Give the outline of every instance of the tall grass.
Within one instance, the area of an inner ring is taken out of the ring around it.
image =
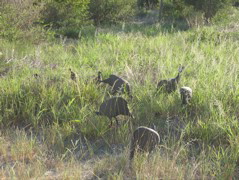
[[[134,177],[141,179],[160,177],[164,179],[191,179],[224,178],[237,177],[238,159],[238,79],[239,60],[238,41],[218,32],[215,26],[191,30],[187,32],[174,32],[166,33],[161,30],[159,25],[152,25],[147,31],[139,29],[125,27],[124,31],[114,31],[99,29],[91,37],[82,35],[81,39],[73,43],[62,40],[35,45],[25,43],[15,44],[0,39],[1,64],[0,79],[0,123],[2,128],[19,127],[29,128],[38,137],[48,150],[55,152],[53,156],[69,157],[65,154],[80,152],[78,159],[94,158],[93,173],[96,177],[114,178]],[[128,99],[130,110],[136,118],[119,117],[121,126],[117,129],[108,129],[109,119],[103,116],[96,116],[94,112],[98,110],[100,104],[106,99],[110,97],[108,86],[95,84],[93,80],[99,70],[105,79],[111,74],[116,74],[128,80],[132,87],[133,100]],[[132,131],[139,125],[149,126],[154,123],[157,127],[162,140],[160,149],[149,159],[138,155],[133,163],[133,171],[128,171],[128,146]],[[179,85],[193,88],[193,96],[191,104],[186,107],[182,106],[179,93],[166,94],[155,91],[158,80],[171,78],[177,76],[177,70],[180,65],[186,66]],[[78,75],[76,82],[70,80],[69,67]],[[31,140],[27,153],[30,157],[35,145],[35,140]],[[109,154],[103,158],[95,157],[95,155],[101,155],[102,151]],[[78,166],[81,161],[76,160],[68,166]],[[43,167],[39,171],[41,175],[47,168]],[[40,74],[36,79],[34,73]],[[61,164],[66,160],[62,157]],[[20,177],[16,173],[12,176]],[[150,29],[155,31],[150,34]]]

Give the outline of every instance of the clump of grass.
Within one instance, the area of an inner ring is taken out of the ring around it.
[[[37,137],[31,136],[34,134],[27,134],[22,131],[17,129],[18,130],[12,131],[14,130],[9,130],[5,132],[2,134],[1,143],[1,148],[0,152],[1,156],[1,177],[9,178],[18,177],[34,177],[39,176],[39,174],[44,172],[44,162],[43,160],[46,156],[45,151],[45,147],[40,145],[38,145],[36,138]]]
[[[39,141],[38,137],[29,130],[27,134],[25,131],[17,129],[13,130],[7,129],[9,130],[2,131],[0,142],[1,146],[0,150],[1,168],[0,174],[1,178],[22,178],[26,179],[38,177],[45,178],[82,178],[82,165],[71,155],[67,162],[63,161],[63,156],[61,157],[53,153],[48,147],[48,141]]]

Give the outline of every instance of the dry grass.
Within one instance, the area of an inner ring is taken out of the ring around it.
[[[186,150],[181,148],[168,149],[163,146],[151,155],[146,154],[136,155],[132,162],[129,161],[129,146],[119,153],[97,155],[96,154],[85,160],[78,158],[77,151],[74,152],[69,150],[67,153],[63,154],[53,152],[51,148],[48,147],[47,141],[40,141],[38,136],[34,135],[31,131],[27,131],[16,129],[15,130],[9,129],[1,132],[0,147],[0,178],[3,179],[60,179],[123,179],[153,179],[157,178],[166,179],[199,179],[203,177],[206,177],[202,167],[202,161],[197,161],[194,159],[186,160],[184,154]]]
[[[78,179],[82,177],[82,164],[76,160],[75,160],[73,156],[66,161],[61,157],[52,153],[51,149],[47,148],[46,144],[37,140],[37,136],[27,133],[23,130],[15,129],[17,130],[12,130],[4,130],[4,132],[1,132],[0,147],[0,179],[29,179],[33,178],[42,179]]]

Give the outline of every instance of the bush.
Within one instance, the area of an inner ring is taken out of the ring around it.
[[[145,8],[149,9],[154,7],[157,6],[158,2],[159,4],[159,0],[139,0],[137,1],[138,7],[142,8],[146,7]]]
[[[233,21],[236,25],[237,24],[239,16],[239,13],[237,9],[233,7],[228,7],[224,8],[218,11],[216,15],[212,18],[212,22],[217,25],[221,25],[225,26],[231,24],[233,24]]]
[[[50,28],[52,28],[61,34],[62,34],[68,37],[77,37],[79,32],[80,27],[81,27],[89,22],[88,15],[88,6],[89,0],[65,0],[67,1],[59,0],[52,0],[47,3],[46,3],[42,12],[42,21],[45,27]]]
[[[42,28],[40,26],[36,25],[40,18],[40,12],[42,8],[41,4],[37,5],[34,5],[31,0],[24,0],[20,2],[16,1],[3,1],[0,5],[0,36],[9,40],[14,40],[25,39],[26,37],[30,37],[35,39],[37,38],[38,40],[44,38],[45,34]]]
[[[181,1],[169,2],[171,1],[166,1],[165,3],[164,1],[163,8],[163,17],[167,19],[173,18],[171,19],[179,19],[184,18],[184,13],[182,12],[186,11],[184,10],[192,7],[186,7],[184,3]]]
[[[98,25],[102,23],[114,23],[119,21],[123,21],[133,16],[135,13],[136,8],[137,0],[90,0],[89,9],[91,19],[93,19],[95,25]]]
[[[176,0],[172,1],[166,1],[163,6],[163,17],[165,18],[182,19],[186,20],[189,27],[193,27],[203,25],[206,23],[210,22],[211,18],[215,16],[217,12],[230,4],[231,0],[212,0],[208,1],[208,0],[197,1],[193,0]]]
[[[77,29],[88,22],[88,6],[89,0],[65,0],[67,1],[59,0],[43,0],[36,3],[31,0],[13,1],[8,1],[6,0],[0,3],[0,36],[9,40],[29,39],[33,38],[35,42],[39,42],[43,38],[47,38],[49,34],[48,32],[53,32],[51,31],[45,31],[51,29],[56,30],[64,35],[70,36],[74,37],[79,35]]]
[[[208,20],[212,18],[217,12],[220,9],[227,5],[232,1],[230,0],[203,0],[199,1],[191,0],[184,0],[185,4],[190,5],[192,5],[197,11],[201,11],[205,14],[205,18]]]

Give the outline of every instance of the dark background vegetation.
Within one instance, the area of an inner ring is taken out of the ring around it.
[[[0,0],[0,36],[10,40],[17,40],[25,38],[33,39],[36,42],[51,37],[57,37],[61,35],[73,38],[78,38],[83,28],[87,28],[95,26],[115,24],[135,20],[135,18],[144,18],[149,10],[154,10],[155,13],[158,13],[158,21],[172,24],[176,21],[185,21],[188,28],[201,24],[209,23],[219,10],[225,7],[238,4],[237,0]]]

